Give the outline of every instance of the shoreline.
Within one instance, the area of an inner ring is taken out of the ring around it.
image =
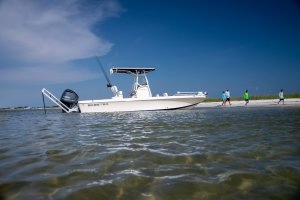
[[[279,100],[278,99],[258,100],[252,100],[250,99],[248,104],[247,107],[270,107],[277,106],[296,107],[300,107],[300,98],[288,98],[290,99],[285,99],[285,104],[279,103],[281,104],[277,104]],[[195,107],[199,108],[203,107],[204,108],[218,107],[222,107],[221,104],[222,104],[221,100],[218,102],[202,102],[195,106]],[[45,108],[39,107],[32,107],[34,108],[29,107],[23,108],[0,108],[0,111],[8,111],[27,110],[42,110]],[[245,101],[241,101],[233,100],[235,101],[231,101],[232,106],[228,104],[228,101],[225,107],[245,107]],[[47,110],[61,109],[59,107],[46,107],[46,111]]]
[[[283,105],[281,101],[280,104],[277,104],[279,100],[278,99],[260,100],[252,100],[250,99],[248,104],[247,107],[257,107],[264,106],[262,107],[279,106],[293,106],[300,107],[300,98],[291,98],[289,99],[285,99]],[[196,107],[208,107],[222,107],[221,104],[222,104],[221,100],[218,102],[203,102],[199,103]],[[231,104],[230,106],[228,102],[227,102],[225,107],[239,107],[243,106],[246,107],[245,105],[245,101],[231,101],[232,106]]]

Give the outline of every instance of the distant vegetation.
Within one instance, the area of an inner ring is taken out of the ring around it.
[[[278,96],[276,95],[270,95],[266,96],[249,96],[250,100],[261,100],[274,99],[278,99]],[[292,98],[300,98],[300,93],[296,93],[294,94],[286,94],[284,95],[285,99]],[[221,98],[208,98],[203,102],[216,102],[221,101]],[[234,101],[239,101],[244,100],[243,97],[232,97],[231,100]]]

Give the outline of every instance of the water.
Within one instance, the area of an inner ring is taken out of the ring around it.
[[[189,110],[103,114],[64,114],[57,110],[50,110],[45,116],[41,110],[11,111],[0,111],[0,199],[116,199],[143,200],[244,199],[299,199],[300,179],[300,107],[279,107],[260,108],[251,107],[219,108],[205,108]]]

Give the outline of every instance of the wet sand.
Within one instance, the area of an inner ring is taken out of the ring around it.
[[[290,99],[285,99],[285,100],[283,105],[281,101],[278,105],[278,99],[262,100],[250,100],[247,106],[249,107],[270,106],[295,106],[300,107],[300,98],[292,98]],[[204,102],[197,105],[197,107],[221,107],[222,102],[221,101],[219,102]],[[231,105],[230,106],[228,102],[226,103],[226,107],[236,107],[245,106],[245,101],[231,101]]]

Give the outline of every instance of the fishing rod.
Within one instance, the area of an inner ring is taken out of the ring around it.
[[[95,57],[96,59],[101,69],[101,70],[105,77],[107,82],[108,82],[107,85],[107,87],[112,87],[113,86],[104,69],[102,63],[101,63],[99,58],[96,56]]]

